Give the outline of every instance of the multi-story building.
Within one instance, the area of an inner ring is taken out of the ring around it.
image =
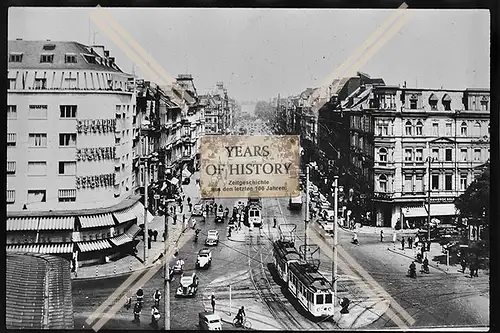
[[[228,96],[227,89],[224,88],[223,82],[217,82],[215,91],[206,95],[200,96],[200,101],[204,108],[205,128],[205,133],[209,135],[215,135],[228,134],[230,129],[233,125],[233,117],[234,105]]]
[[[17,250],[20,246],[29,247],[29,251],[51,253],[76,257],[79,262],[100,260],[131,249],[138,230],[137,222],[143,220],[143,208],[138,197],[133,195],[133,174],[130,166],[133,157],[132,124],[136,106],[134,91],[129,89],[128,81],[131,75],[125,73],[116,65],[115,60],[103,46],[88,46],[75,42],[32,41],[14,40],[8,42],[8,72],[7,111],[8,115],[7,168],[7,236],[8,250]]]

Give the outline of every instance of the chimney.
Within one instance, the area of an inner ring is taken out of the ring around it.
[[[109,57],[109,50],[104,50],[104,57],[107,57],[105,58]]]
[[[403,88],[406,88],[406,81],[404,81]]]
[[[115,57],[109,57],[109,60],[111,64],[114,64],[115,60]]]
[[[51,40],[50,39],[46,39],[46,41],[50,42]]]

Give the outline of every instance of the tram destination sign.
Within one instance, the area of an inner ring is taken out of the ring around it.
[[[255,136],[233,135],[227,136],[210,135],[201,137],[200,154],[200,189],[202,198],[244,198],[249,196],[272,197],[281,197],[298,196],[300,192],[299,184],[300,162],[299,147],[300,143],[299,136],[295,135],[271,136]]]

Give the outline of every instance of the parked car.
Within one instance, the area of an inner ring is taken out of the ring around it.
[[[179,258],[173,268],[173,274],[182,274],[183,272],[183,270],[184,260],[180,259]]]
[[[206,237],[205,245],[209,246],[213,245],[217,245],[219,241],[219,232],[216,230],[209,230],[207,234],[207,239]]]
[[[199,315],[199,324],[200,330],[213,330],[222,330],[222,321],[220,316],[214,313],[210,312],[200,312]]]
[[[203,214],[204,206],[202,204],[198,203],[193,206],[192,212],[192,216],[202,216]]]
[[[182,275],[180,279],[179,286],[177,290],[176,295],[178,297],[191,297],[195,295],[197,293],[199,280],[196,274],[197,273],[193,273],[189,275]]]
[[[206,248],[202,248],[198,253],[196,264],[196,268],[207,268],[211,266],[212,257],[211,252],[211,250]]]

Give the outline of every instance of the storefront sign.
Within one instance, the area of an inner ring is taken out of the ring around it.
[[[111,159],[115,159],[116,153],[116,147],[98,147],[96,148],[83,148],[77,149],[76,154],[76,161],[94,161]]]
[[[112,173],[110,174],[105,174],[89,176],[84,176],[76,177],[76,188],[79,189],[92,188],[90,189],[101,187],[109,187],[114,186],[116,174]]]
[[[454,203],[456,198],[452,197],[447,197],[435,198],[431,197],[430,200],[431,203]]]
[[[78,119],[77,122],[77,132],[86,134],[97,133],[106,133],[115,131],[116,123],[116,119]]]
[[[283,197],[296,196],[300,194],[299,183],[300,164],[299,145],[299,136],[295,135],[283,136],[206,136],[202,137],[200,149],[201,153],[200,186],[202,197],[235,198],[243,198],[253,194],[262,197]]]

